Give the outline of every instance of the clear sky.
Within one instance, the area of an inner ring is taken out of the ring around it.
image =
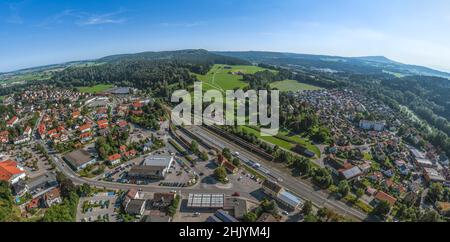
[[[26,0],[20,1],[0,0],[0,72],[15,70],[20,68],[101,57],[106,55],[133,52],[201,48],[211,50],[261,50],[348,56],[382,55],[400,62],[423,65],[443,70],[450,71],[450,1],[446,0],[249,0],[73,0]]]

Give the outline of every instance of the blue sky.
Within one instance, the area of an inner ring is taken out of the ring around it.
[[[193,48],[202,48],[210,50],[261,50],[351,56],[382,55],[401,62],[429,66],[437,69],[450,71],[450,1],[444,0],[240,0],[122,0],[27,0],[17,1],[0,0],[0,72],[9,71],[21,68],[69,61],[96,58],[111,54]]]

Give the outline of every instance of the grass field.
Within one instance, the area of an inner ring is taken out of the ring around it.
[[[0,83],[3,84],[9,84],[25,82],[33,80],[39,81],[44,80],[49,80],[51,77],[51,75],[47,73],[41,72],[43,73],[31,73],[16,75],[8,78],[2,79],[0,77]]]
[[[114,87],[113,85],[105,84],[100,84],[98,85],[97,85],[89,87],[79,87],[77,88],[80,92],[85,93],[92,93],[90,94],[100,93],[107,90],[112,88]]]
[[[309,150],[313,152],[319,157],[321,156],[321,154],[320,150],[317,146],[313,144],[308,140],[301,137],[297,135],[290,135],[289,132],[285,131],[280,131],[280,134],[283,135],[287,137],[294,142],[303,146]]]
[[[249,85],[241,80],[244,78],[240,75],[234,74],[231,73],[237,73],[239,72],[245,74],[253,74],[257,72],[267,70],[256,66],[235,66],[223,65],[215,64],[211,69],[206,75],[194,74],[199,80],[203,82],[203,90],[218,90],[224,92],[227,90],[233,90],[236,88],[243,88]],[[227,66],[230,69],[226,69]]]
[[[276,88],[282,92],[286,92],[291,91],[295,92],[299,91],[312,90],[317,90],[321,89],[321,88],[311,85],[303,83],[301,83],[295,80],[285,80],[283,81],[275,82],[271,84],[271,88]]]
[[[299,144],[314,152],[319,158],[321,154],[319,148],[310,142],[304,139],[297,135],[289,135],[288,132],[284,131],[279,132],[279,134],[285,136],[290,142],[274,136],[261,136],[259,131],[253,128],[246,126],[240,126],[241,130],[245,130],[246,132],[254,134],[260,139],[264,141],[278,146],[285,149],[290,150],[296,146],[298,144]]]

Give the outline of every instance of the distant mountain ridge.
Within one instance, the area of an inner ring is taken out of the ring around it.
[[[415,65],[411,65],[405,64],[391,60],[383,56],[346,57],[321,55],[303,54],[276,52],[254,51],[230,51],[222,52],[212,52],[214,53],[239,58],[253,62],[287,66],[287,65],[311,68],[317,68],[330,69],[338,71],[342,71],[368,73],[372,73],[389,72],[404,75],[420,75],[435,76],[450,79],[450,73],[436,70],[426,67]]]
[[[409,65],[394,61],[382,56],[345,57],[324,55],[302,54],[283,52],[255,51],[209,51],[202,49],[188,49],[184,50],[167,51],[151,52],[153,51],[139,53],[111,55],[94,60],[78,61],[73,61],[64,63],[23,69],[11,72],[0,73],[0,77],[13,74],[37,71],[44,71],[48,69],[68,67],[89,62],[106,63],[122,61],[141,60],[170,60],[196,62],[215,64],[236,64],[245,65],[253,63],[259,63],[284,66],[292,66],[302,68],[324,69],[342,72],[353,72],[365,74],[386,72],[401,75],[418,75],[435,76],[450,79],[450,73],[436,70],[426,67],[415,65]]]

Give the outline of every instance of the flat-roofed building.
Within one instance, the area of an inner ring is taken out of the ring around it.
[[[81,149],[69,153],[64,156],[63,158],[75,171],[81,170],[85,168],[89,165],[94,164],[97,162],[96,158],[94,157],[88,152],[85,150]]]
[[[446,180],[436,169],[430,168],[424,168],[424,172],[423,172],[425,180],[428,182],[446,182]]]
[[[230,215],[230,214],[223,210],[218,210],[214,215],[209,217],[206,221],[207,222],[223,222],[228,223],[235,222],[239,222],[236,218]]]
[[[224,194],[189,194],[188,199],[187,207],[192,208],[223,208],[224,206]]]
[[[168,171],[173,164],[174,160],[172,156],[163,156],[165,155],[157,156],[152,156],[145,157],[145,159],[142,165],[132,167],[128,173],[129,177],[137,179],[151,179],[149,180],[158,179],[164,179]]]

